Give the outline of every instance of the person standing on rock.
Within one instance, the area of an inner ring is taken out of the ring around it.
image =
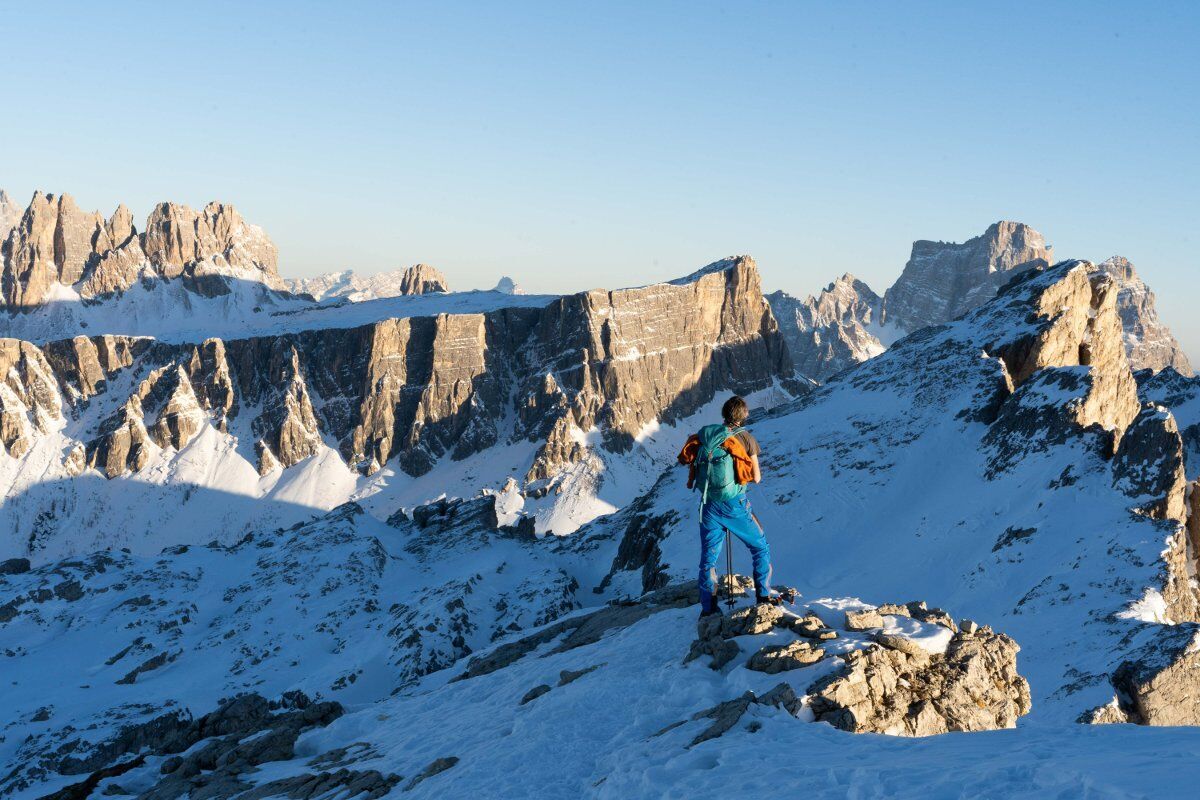
[[[748,405],[742,397],[734,395],[722,407],[723,422],[704,426],[698,433],[690,436],[678,457],[679,463],[689,467],[688,487],[701,492],[700,521],[701,554],[698,581],[702,617],[721,612],[715,596],[716,582],[715,569],[727,532],[741,540],[751,552],[757,602],[775,602],[770,586],[771,567],[769,549],[765,534],[752,511],[746,492],[747,484],[761,482],[759,459],[760,447],[753,435],[742,427],[749,415]]]

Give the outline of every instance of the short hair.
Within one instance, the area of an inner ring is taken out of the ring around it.
[[[725,423],[730,425],[737,426],[745,422],[749,416],[749,409],[745,400],[741,396],[734,395],[723,404],[721,412]]]

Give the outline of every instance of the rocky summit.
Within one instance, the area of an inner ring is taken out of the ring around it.
[[[836,280],[818,295],[802,301],[778,291],[768,297],[789,346],[796,369],[801,375],[823,382],[839,372],[879,354],[898,339],[926,327],[945,323],[985,303],[1015,274],[1028,269],[1045,268],[1053,261],[1053,252],[1039,232],[1021,223],[1000,221],[982,234],[963,243],[916,241],[910,258],[896,282],[880,298],[866,283],[848,274]],[[1119,285],[1117,302],[1125,334],[1126,352],[1134,369],[1160,370],[1168,366],[1190,376],[1191,366],[1176,339],[1158,317],[1153,294],[1127,260],[1118,255],[1099,264]]]
[[[0,797],[270,798],[504,796],[641,798],[670,783],[698,793],[715,763],[737,763],[756,792],[876,766],[880,796],[905,791],[917,736],[927,759],[960,765],[981,788],[1029,753],[1060,752],[1072,787],[1094,771],[1097,741],[1142,754],[1162,744],[1147,727],[1200,725],[1194,676],[1200,616],[1200,383],[1156,312],[1152,295],[1127,261],[1059,261],[1028,226],[1002,222],[965,244],[918,242],[899,282],[881,296],[849,274],[804,301],[762,288],[769,279],[749,256],[725,257],[673,281],[556,296],[523,294],[510,279],[491,291],[451,291],[447,278],[426,264],[386,275],[284,280],[271,241],[227,205],[156,207],[142,229],[124,207],[108,218],[81,212],[67,196],[37,195],[5,236],[0,385],[0,631],[6,713],[0,721]],[[697,619],[696,548],[698,500],[675,461],[680,447],[735,392],[748,397],[765,480],[747,495],[770,543],[778,599],[757,603],[740,544],[719,580],[721,613]],[[932,769],[919,790],[935,795],[963,777]]]

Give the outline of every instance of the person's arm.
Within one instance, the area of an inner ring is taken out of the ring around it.
[[[761,483],[761,473],[758,454],[754,454],[751,458],[753,473],[753,483]]]

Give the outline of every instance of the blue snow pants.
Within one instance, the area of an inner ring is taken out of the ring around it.
[[[702,506],[700,526],[701,549],[698,582],[702,611],[714,611],[717,605],[715,596],[716,580],[715,569],[723,547],[726,530],[742,541],[749,548],[753,562],[753,576],[758,597],[766,597],[770,591],[769,583],[771,572],[769,549],[765,534],[753,518],[749,501],[746,494],[724,501],[711,501]]]

